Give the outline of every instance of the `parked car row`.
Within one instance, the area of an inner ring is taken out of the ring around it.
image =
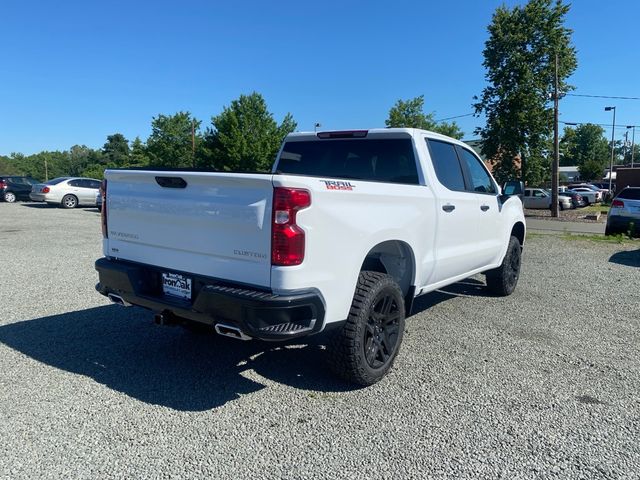
[[[609,191],[590,184],[576,184],[574,185],[564,186],[559,188],[558,197],[558,203],[561,210],[573,208],[578,208],[592,204],[601,202],[608,196]],[[525,208],[534,209],[550,209],[552,204],[552,196],[550,190],[541,188],[526,188],[523,199]]]
[[[42,183],[30,177],[22,176],[0,176],[0,200],[10,203],[20,200],[43,202],[68,208],[74,208],[80,206],[98,206],[98,197],[101,197],[100,192],[101,181],[92,178],[76,177],[61,177]]]

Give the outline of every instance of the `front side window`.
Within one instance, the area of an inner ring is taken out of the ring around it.
[[[454,145],[446,142],[431,139],[427,139],[427,142],[431,156],[432,162],[438,179],[440,183],[450,190],[457,191],[465,191],[464,178],[459,160]]]
[[[464,148],[460,148],[462,160],[467,165],[470,178],[470,189],[477,193],[481,193],[496,194],[496,188],[489,174],[476,156]]]

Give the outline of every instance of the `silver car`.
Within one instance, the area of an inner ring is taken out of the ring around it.
[[[551,207],[552,198],[551,193],[546,190],[539,188],[526,188],[524,194],[524,207],[528,209],[550,209]],[[559,196],[558,201],[560,210],[570,209],[572,206],[571,198],[567,197]]]
[[[640,187],[626,187],[614,197],[607,218],[607,222],[605,231],[605,235],[611,235],[630,232],[634,236],[640,236]]]
[[[43,202],[60,205],[64,208],[74,208],[81,205],[96,206],[96,196],[99,191],[101,182],[95,179],[79,177],[60,177],[41,184],[34,184],[29,196],[32,201]]]

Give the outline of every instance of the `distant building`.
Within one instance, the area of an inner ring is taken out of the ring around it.
[[[471,140],[463,140],[463,142],[470,146],[478,155],[483,161],[485,165],[490,172],[493,172],[493,165],[490,159],[483,155],[481,150],[483,143],[481,139],[473,139]],[[521,164],[520,163],[520,157],[518,156],[514,159],[517,168],[519,169]]]
[[[571,182],[580,181],[580,176],[578,166],[559,166],[559,176],[564,180],[566,176],[566,181]]]

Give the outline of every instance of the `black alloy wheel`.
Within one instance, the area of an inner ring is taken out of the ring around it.
[[[375,300],[364,331],[364,340],[363,344],[365,351],[365,357],[369,366],[373,369],[380,369],[386,365],[395,352],[399,336],[399,326],[400,320],[404,315],[395,299],[394,291],[383,290],[378,295]]]

